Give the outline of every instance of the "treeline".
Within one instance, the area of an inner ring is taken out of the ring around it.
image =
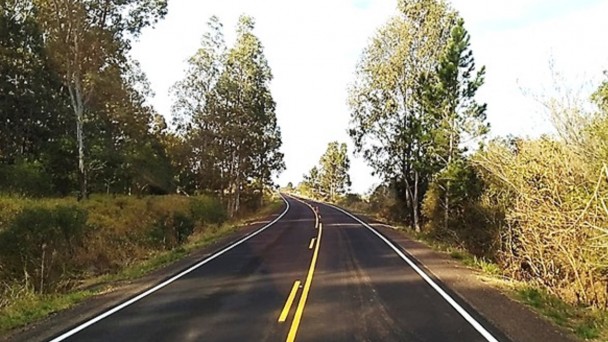
[[[556,93],[539,98],[551,115],[558,134],[537,139],[503,138],[481,144],[473,151],[468,151],[483,139],[489,128],[485,118],[485,105],[475,101],[475,93],[483,83],[484,68],[477,71],[469,45],[469,37],[457,12],[442,0],[399,1],[398,14],[382,27],[363,54],[351,92],[351,135],[357,147],[384,182],[373,191],[364,205],[390,220],[404,222],[430,237],[455,245],[496,262],[507,276],[533,283],[569,302],[604,308],[608,306],[607,222],[608,176],[608,81],[604,82],[588,101],[571,92],[564,92],[566,80],[556,79]]]
[[[285,189],[289,191],[294,190],[301,194],[312,198],[333,201],[338,200],[347,193],[351,184],[350,177],[348,173],[350,165],[346,144],[335,141],[329,143],[326,150],[319,160],[318,166],[314,166],[308,173],[303,176],[303,181],[299,183],[296,189]]]
[[[77,196],[84,199],[91,193],[126,194],[213,193],[223,199],[233,215],[243,201],[254,204],[260,201],[262,188],[271,183],[271,175],[283,168],[280,133],[276,123],[275,105],[268,87],[272,77],[261,43],[253,33],[253,18],[243,17],[239,21],[236,44],[229,48],[224,45],[219,21],[212,17],[209,31],[203,38],[203,47],[191,58],[186,78],[175,86],[174,115],[179,118],[176,129],[169,127],[162,116],[155,112],[146,100],[152,95],[144,74],[128,53],[143,29],[162,19],[167,13],[167,1],[126,0],[121,2],[90,0],[2,0],[0,11],[0,192],[24,196]]]

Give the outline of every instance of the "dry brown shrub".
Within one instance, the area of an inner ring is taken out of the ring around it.
[[[501,235],[502,244],[499,259],[506,271],[517,278],[535,282],[542,285],[555,294],[572,303],[582,303],[606,307],[608,303],[607,285],[608,277],[606,258],[608,250],[608,234],[604,227],[608,227],[608,211],[605,204],[608,193],[607,169],[590,160],[586,155],[563,140],[558,141],[547,138],[528,141],[520,140],[511,145],[497,143],[490,146],[487,151],[477,155],[475,161],[491,191],[507,194],[501,199],[506,210],[505,223]]]

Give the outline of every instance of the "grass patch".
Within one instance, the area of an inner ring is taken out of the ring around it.
[[[94,291],[78,291],[65,294],[43,295],[37,294],[32,291],[24,290],[21,294],[18,299],[12,301],[11,304],[0,309],[0,332],[5,332],[16,327],[20,327],[45,317],[51,314],[71,307],[79,302],[96,294]]]
[[[587,340],[591,340],[604,341],[608,340],[608,313],[588,307],[571,305],[561,300],[557,297],[547,292],[528,284],[520,283],[510,286],[510,292],[516,299],[530,307],[556,324],[569,330],[580,338]]]

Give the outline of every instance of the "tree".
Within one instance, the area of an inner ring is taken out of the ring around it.
[[[428,151],[432,143],[431,133],[435,123],[431,113],[419,95],[424,87],[421,76],[435,70],[439,63],[440,47],[445,45],[457,15],[444,0],[423,0],[407,1],[403,0],[398,3],[399,13],[380,29],[364,52],[357,69],[356,79],[350,90],[349,104],[351,109],[351,121],[349,133],[355,144],[357,154],[361,152],[376,174],[394,187],[406,210],[405,218],[419,230],[419,205],[436,166]]]
[[[67,103],[67,95],[62,91],[60,79],[53,69],[44,44],[43,34],[36,20],[36,9],[29,1],[19,0],[6,0],[0,8],[0,170],[2,180],[0,186],[6,191],[32,195],[48,195],[55,192],[63,194],[67,193],[71,183],[69,178],[72,168],[63,162],[64,157],[70,157],[73,141],[68,134],[68,128],[73,122],[64,107]]]
[[[462,172],[463,164],[461,160],[464,150],[463,143],[467,143],[484,135],[488,132],[489,126],[486,121],[486,104],[481,104],[476,101],[475,97],[477,90],[484,84],[485,66],[476,73],[473,54],[470,48],[470,36],[464,27],[464,19],[458,19],[457,24],[452,28],[449,40],[441,56],[435,72],[423,77],[427,87],[424,91],[423,98],[436,123],[435,128],[431,133],[433,141],[432,155],[436,158],[441,168],[437,178],[438,185],[443,193],[444,221],[444,228],[448,230],[450,207],[450,200],[452,196],[451,185]]]
[[[338,195],[342,195],[347,191],[351,184],[350,177],[348,173],[350,165],[350,163],[347,152],[347,147],[345,143],[340,144],[336,141],[329,143],[326,151],[322,156],[320,161],[321,170],[319,180],[320,186],[327,195],[331,201],[335,201]]]
[[[321,196],[320,172],[318,166],[314,166],[308,173],[303,176],[303,183],[298,187],[302,189],[309,195],[316,198]]]
[[[273,175],[284,168],[283,155],[279,150],[281,143],[281,133],[276,121],[275,106],[269,87],[272,77],[272,73],[263,52],[263,47],[259,39],[253,34],[254,19],[243,15],[239,20],[235,45],[229,49],[225,46],[221,24],[215,16],[208,23],[209,31],[203,37],[202,46],[189,61],[189,67],[185,79],[176,84],[173,91],[176,99],[173,109],[180,137],[191,145],[190,169],[199,176],[195,184],[196,190],[208,190],[217,192],[222,196],[227,195],[225,199],[231,216],[240,211],[242,191],[247,191],[261,200],[264,187],[271,184]]]
[[[73,111],[76,123],[76,137],[78,148],[78,163],[81,196],[86,198],[88,192],[87,185],[88,177],[87,173],[84,125],[94,115],[89,106],[96,89],[102,80],[103,73],[112,68],[123,68],[127,59],[127,53],[130,47],[130,39],[137,37],[143,28],[154,23],[166,14],[167,0],[128,0],[119,2],[92,0],[32,0],[38,11],[38,20],[44,32],[47,50],[69,94],[71,111]]]
[[[321,157],[319,161],[319,166],[314,166],[308,173],[304,175],[304,179],[300,187],[312,197],[319,198],[325,198],[331,201],[335,201],[338,196],[345,194],[351,184],[349,173],[350,161],[348,157],[347,148],[345,143],[340,144],[336,141],[329,143],[325,152]]]

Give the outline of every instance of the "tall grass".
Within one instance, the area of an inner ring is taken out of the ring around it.
[[[157,250],[170,250],[186,243],[192,234],[208,229],[225,221],[226,215],[220,202],[210,197],[155,196],[140,198],[125,196],[96,196],[82,203],[71,199],[44,199],[32,200],[0,196],[0,281],[24,283],[38,293],[53,293],[65,291],[77,286],[81,278],[114,272],[125,266],[144,259]]]
[[[13,246],[0,249],[0,333],[42,318],[53,312],[70,307],[85,298],[108,289],[114,281],[137,278],[153,270],[183,257],[193,250],[205,246],[234,231],[245,221],[253,220],[277,211],[283,203],[277,197],[253,213],[241,216],[240,221],[228,220],[222,203],[212,197],[155,196],[140,198],[125,196],[105,196],[95,195],[90,200],[81,202],[71,199],[25,199],[13,197],[0,197],[0,212],[3,216],[0,227],[0,243],[16,233],[38,237],[40,231],[60,232],[62,227],[80,227],[83,234],[77,239],[70,235],[71,250],[65,236],[60,234],[50,234],[44,239],[28,239],[31,249]],[[43,287],[38,286],[42,265],[46,266]],[[37,251],[42,243],[46,244],[45,258]],[[25,259],[29,268],[26,273],[15,271],[23,266]],[[37,256],[36,262],[31,262],[30,254]],[[30,226],[32,222],[39,226],[34,229]],[[43,217],[47,223],[39,224]],[[15,258],[4,258],[12,254]]]

